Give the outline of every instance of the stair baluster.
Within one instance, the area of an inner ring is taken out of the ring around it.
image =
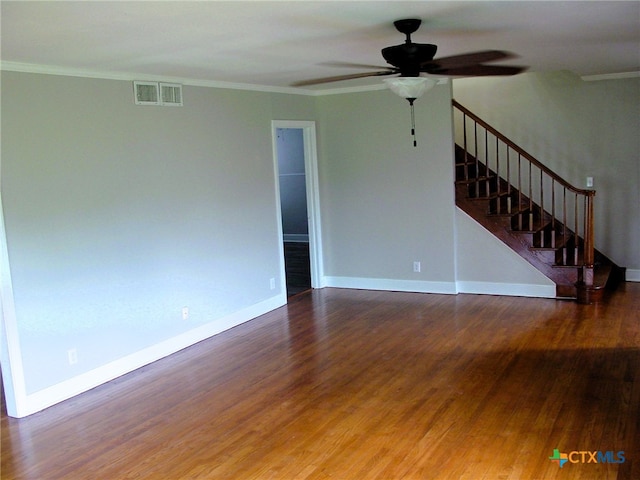
[[[476,201],[486,200],[488,204],[488,214],[511,219],[507,228],[528,238],[530,249],[539,252],[539,258],[549,251],[551,268],[574,272],[564,274],[565,284],[574,284],[579,302],[590,303],[594,282],[595,249],[594,242],[593,199],[596,191],[576,188],[477,116],[454,100],[454,111],[460,112],[462,119],[461,160],[456,167],[456,179],[458,184],[462,184],[467,197]],[[472,122],[473,131],[470,139],[467,122]],[[515,185],[511,177],[515,175]]]

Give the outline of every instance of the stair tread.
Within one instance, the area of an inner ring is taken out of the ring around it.
[[[485,175],[481,176],[478,176],[466,179],[457,179],[456,182],[469,183],[473,183],[482,181],[486,181],[495,179],[498,177],[495,175]]]
[[[471,196],[467,197],[471,200],[490,200],[502,197],[506,195],[506,194],[495,192],[493,192],[488,195],[478,196],[479,197]]]
[[[609,264],[604,264],[602,265],[598,265],[594,267],[594,275],[593,284],[590,288],[594,290],[604,290],[607,286],[608,281],[613,269],[613,265]],[[576,284],[558,284],[558,288],[562,289],[562,287],[575,289]],[[568,296],[562,295],[563,298],[575,298],[575,296]]]
[[[550,223],[548,222],[538,222],[534,221],[534,223],[533,228],[524,228],[521,230],[519,230],[511,228],[511,231],[516,234],[531,234],[540,232],[546,228]]]
[[[613,285],[615,279],[624,278],[624,271],[596,250],[596,261],[593,267],[593,286],[579,285],[584,256],[581,250],[575,257],[575,235],[555,218],[545,211],[510,183],[461,147],[456,144],[455,171],[455,189],[457,205],[556,284],[556,297],[561,298],[573,298],[582,303],[597,302],[608,282]],[[564,258],[568,260],[566,264],[556,263]],[[464,179],[465,174],[474,177]],[[554,246],[550,246],[553,234]],[[522,230],[516,229],[521,225]]]
[[[524,210],[513,210],[513,208],[511,212],[499,212],[501,213],[494,212],[490,212],[486,215],[492,216],[499,217],[512,217],[517,215],[520,214],[526,213],[526,209]]]
[[[573,258],[568,258],[568,262],[565,264],[554,263],[552,266],[555,268],[561,269],[566,268],[578,268],[586,265],[582,259],[582,255],[580,255],[576,264],[573,262]]]
[[[534,245],[528,248],[534,251],[557,251],[562,249],[566,247],[569,241],[574,237],[568,235],[566,239],[561,235],[557,235],[555,241],[555,246],[538,246]]]

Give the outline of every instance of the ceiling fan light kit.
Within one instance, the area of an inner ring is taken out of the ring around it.
[[[383,70],[366,73],[351,74],[297,82],[294,86],[311,85],[374,76],[400,75],[396,77],[384,80],[388,87],[396,94],[408,100],[411,106],[412,126],[412,134],[414,138],[414,146],[416,146],[414,120],[413,102],[436,84],[434,80],[420,75],[423,73],[441,76],[501,76],[514,75],[526,70],[526,67],[514,66],[487,65],[484,63],[507,59],[515,57],[511,53],[498,50],[486,50],[433,59],[437,50],[437,46],[432,44],[421,44],[412,42],[411,34],[417,30],[421,24],[421,19],[399,19],[394,22],[395,29],[406,36],[405,43],[383,48],[381,52],[384,59],[392,67],[378,67]]]
[[[411,113],[411,134],[413,138],[413,143],[414,147],[417,147],[417,142],[415,132],[415,124],[414,101],[436,85],[436,81],[430,78],[422,77],[396,77],[383,80],[391,91],[401,97],[407,99],[410,105]]]
[[[412,99],[414,100],[421,97],[426,92],[435,86],[437,82],[431,78],[423,77],[396,77],[383,80],[391,91],[401,97],[407,99]]]

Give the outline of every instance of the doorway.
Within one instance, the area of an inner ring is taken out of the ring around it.
[[[309,289],[322,287],[322,268],[319,201],[317,175],[317,160],[315,140],[315,122],[289,121],[273,121],[274,164],[276,171],[279,217],[279,227],[282,243],[282,258],[281,273],[288,298]]]

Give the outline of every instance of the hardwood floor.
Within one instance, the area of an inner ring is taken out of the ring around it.
[[[318,290],[293,297],[289,305],[35,415],[19,420],[2,416],[2,479],[385,479],[545,479],[640,479],[640,284],[626,283],[599,305],[579,305],[570,301],[470,295],[455,296],[331,289]],[[623,463],[588,463],[599,455],[573,452],[602,452],[600,459],[621,460],[617,452],[624,452]],[[550,459],[556,449],[570,458],[562,467]]]

